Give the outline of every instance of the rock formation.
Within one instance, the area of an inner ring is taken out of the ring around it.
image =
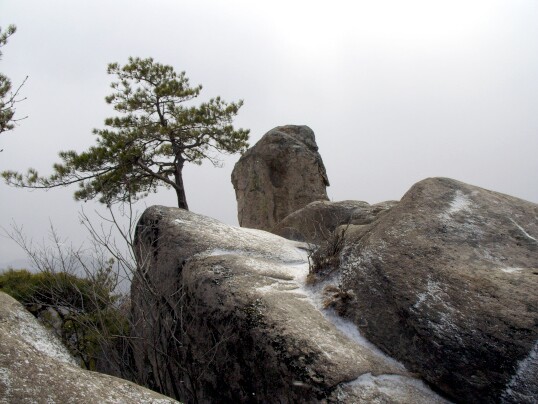
[[[360,336],[356,327],[323,308],[321,290],[305,286],[304,281],[308,272],[306,245],[259,230],[231,227],[210,218],[179,209],[154,206],[145,211],[137,226],[136,245],[137,257],[142,266],[132,285],[133,321],[139,325],[134,327],[135,359],[142,377],[187,401],[210,402],[266,402],[441,403],[445,401],[430,390],[398,363],[384,355]]]
[[[499,402],[536,403],[538,388],[538,205],[505,195],[444,178],[434,178],[422,181],[412,187],[398,204],[376,222],[368,232],[349,235],[341,257],[341,289],[353,292],[354,299],[341,310],[357,324],[368,339],[421,375],[431,384],[458,402],[489,403]]]
[[[46,329],[19,303],[7,294],[0,292],[0,403],[148,403],[175,403],[176,401],[124,380],[102,374],[81,369],[70,356],[67,350],[52,333]]]
[[[366,226],[390,210],[398,202],[390,201],[371,205],[366,202],[356,201],[343,201],[339,202],[319,201],[315,201],[287,216],[274,227],[270,232],[292,240],[303,241],[315,244],[320,244],[326,241],[331,235],[337,227],[349,225],[360,227]]]
[[[313,131],[306,126],[297,126],[289,125],[274,128],[263,136],[257,143],[244,154],[236,164],[232,173],[232,182],[235,189],[238,206],[238,217],[240,226],[268,230],[289,214],[316,200],[328,200],[326,188],[329,184],[326,172],[316,144]]]

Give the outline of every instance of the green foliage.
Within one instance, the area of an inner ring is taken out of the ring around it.
[[[15,119],[14,118],[15,111],[14,104],[19,101],[16,98],[18,91],[12,92],[12,84],[9,78],[3,74],[0,73],[0,133],[11,130],[14,128]],[[0,26],[0,59],[2,55],[1,48],[7,44],[9,37],[13,35],[16,31],[16,27],[13,25],[9,25],[5,31]]]
[[[0,48],[6,45],[10,36],[14,34],[16,31],[16,26],[14,25],[9,25],[7,29],[2,32],[2,28],[0,26]],[[1,48],[0,50],[0,59],[2,55],[2,53]]]
[[[171,187],[176,191],[179,207],[187,209],[182,173],[185,162],[199,164],[206,159],[217,165],[218,161],[215,152],[232,153],[243,152],[248,146],[249,131],[233,127],[232,120],[242,106],[242,101],[227,103],[218,96],[196,106],[189,102],[200,94],[201,86],[192,87],[184,72],[176,73],[173,67],[156,63],[151,59],[129,58],[129,63],[122,67],[115,63],[110,64],[107,71],[118,79],[110,85],[114,92],[106,98],[106,102],[112,105],[119,115],[105,120],[106,129],[94,129],[98,144],[83,152],[65,151],[59,153],[62,162],[53,166],[54,174],[49,177],[41,177],[31,168],[25,176],[10,170],[1,174],[9,185],[37,188],[49,188],[77,183],[81,186],[75,193],[76,200],[89,200],[98,197],[101,202],[107,204],[128,201],[146,196],[160,185]]]
[[[87,369],[94,370],[96,358],[103,354],[104,347],[113,345],[115,339],[126,337],[129,332],[128,317],[119,304],[120,296],[113,293],[112,286],[114,282],[109,267],[97,272],[93,279],[80,278],[64,272],[46,272],[32,273],[26,270],[8,270],[0,275],[0,290],[10,295],[19,301],[35,315],[41,319],[58,333],[69,350]]]
[[[14,109],[10,108],[8,99],[6,99],[11,89],[11,81],[4,75],[0,72],[0,133],[10,130],[14,128],[12,121],[14,114]]]
[[[38,285],[36,281],[37,279],[33,274],[26,270],[16,270],[10,269],[0,275],[0,290],[10,295],[17,300],[24,304],[30,303]]]
[[[10,269],[0,275],[0,290],[10,295],[25,305],[38,304],[46,306],[64,306],[73,310],[90,312],[104,308],[114,303],[117,298],[110,289],[108,280],[94,281],[79,277],[63,272],[46,272],[32,273],[26,270],[16,270]]]

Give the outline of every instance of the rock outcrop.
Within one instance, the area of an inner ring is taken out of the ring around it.
[[[322,297],[318,289],[306,287],[304,281],[308,272],[306,245],[259,230],[231,227],[210,218],[179,209],[154,206],[145,211],[137,226],[136,249],[141,267],[132,285],[133,320],[138,326],[134,328],[135,358],[141,377],[187,401],[210,402],[267,402],[440,403],[445,401],[430,390],[398,363],[380,353],[376,348],[360,337],[356,327],[323,308]]]
[[[368,232],[349,235],[341,257],[341,289],[352,292],[354,299],[342,310],[357,324],[368,339],[421,375],[431,384],[458,402],[475,403],[537,403],[538,390],[538,205],[505,195],[444,178],[433,178],[417,183],[390,212],[380,218]]]
[[[301,241],[316,244],[320,244],[328,240],[337,227],[342,226],[350,225],[356,228],[369,225],[388,211],[398,203],[395,201],[389,201],[371,205],[366,202],[358,201],[342,201],[338,202],[320,201],[315,201],[287,216],[274,227],[270,232],[292,240]]]
[[[240,226],[266,230],[270,230],[280,221],[289,214],[304,207],[309,203],[318,200],[328,200],[326,188],[329,184],[326,172],[316,144],[313,131],[306,126],[297,126],[289,125],[274,128],[263,136],[257,143],[244,154],[236,164],[232,173],[232,182],[235,189],[238,206],[238,217]]]
[[[52,333],[47,330],[19,303],[7,294],[0,292],[0,403],[146,403],[175,403],[176,401],[124,380],[102,374],[81,369],[70,356],[67,350]]]

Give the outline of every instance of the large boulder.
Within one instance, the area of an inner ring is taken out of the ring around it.
[[[309,204],[303,208],[291,213],[278,223],[270,232],[289,239],[306,242],[314,244],[321,244],[331,238],[335,230],[340,226],[365,226],[369,225],[396,205],[397,201],[389,201],[371,205],[366,202],[349,200],[336,202],[324,201],[316,201]]]
[[[387,357],[361,337],[356,327],[323,308],[323,297],[319,289],[305,286],[308,267],[307,246],[260,230],[232,227],[210,218],[179,209],[155,206],[146,210],[138,223],[135,246],[140,267],[132,285],[133,329],[134,353],[140,377],[187,402],[278,402],[282,403],[301,402],[410,403],[436,403],[445,402],[400,364]]]
[[[163,404],[177,402],[166,397],[127,381],[114,377],[81,369],[70,356],[67,350],[52,332],[48,330],[19,303],[7,294],[0,292],[0,403],[156,403]]]
[[[415,184],[397,205],[375,223],[369,231],[349,235],[341,257],[341,289],[352,292],[353,299],[341,310],[357,324],[368,339],[421,375],[439,390],[458,402],[475,403],[511,402],[516,403],[537,403],[538,390],[538,205],[509,196],[444,178],[430,178]]]
[[[289,125],[274,128],[263,136],[257,143],[244,154],[236,164],[232,173],[232,182],[235,189],[238,206],[238,217],[240,226],[268,230],[289,214],[316,200],[328,200],[326,189],[329,183],[325,169],[315,141],[314,133],[308,126],[299,126]]]

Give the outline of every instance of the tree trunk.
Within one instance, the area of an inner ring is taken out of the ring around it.
[[[178,202],[178,207],[182,209],[189,210],[186,198],[183,180],[182,177],[183,161],[179,161],[176,165],[175,175],[176,191]]]

